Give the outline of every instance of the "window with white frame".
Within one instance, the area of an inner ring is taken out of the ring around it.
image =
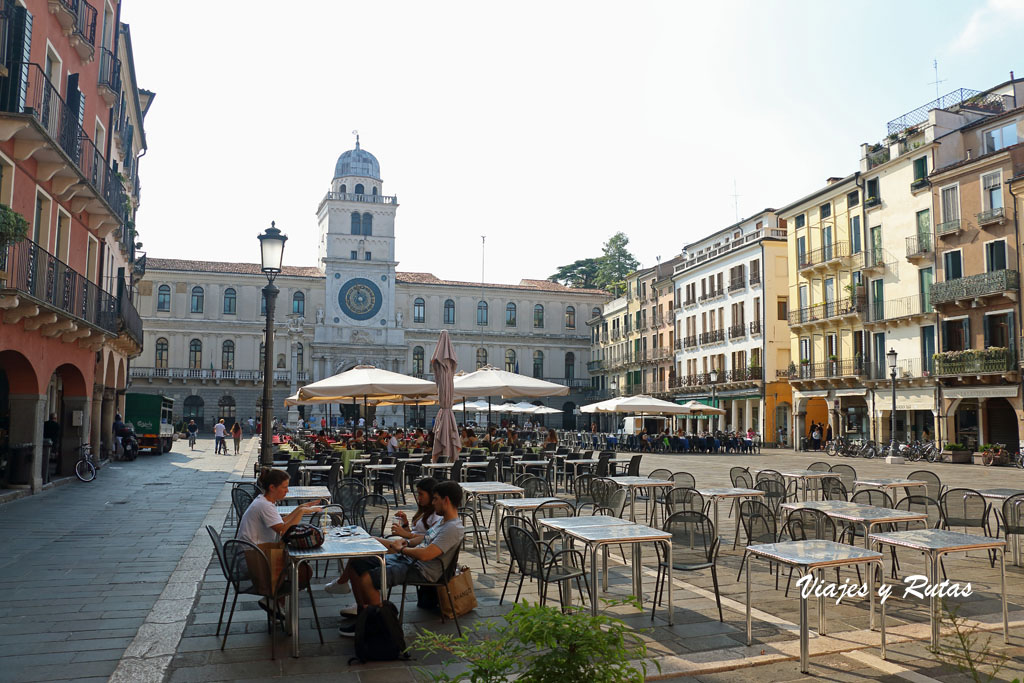
[[[996,240],[985,244],[986,272],[994,272],[1006,269],[1006,244],[1005,240]]]
[[[987,211],[994,211],[1003,207],[1001,171],[996,171],[982,175],[981,179],[982,183],[982,201],[983,209]]]
[[[959,220],[960,214],[958,187],[954,185],[942,189],[941,194],[942,222],[949,222]]]
[[[1004,126],[983,132],[984,148],[984,153],[991,153],[1017,143],[1016,121]]]

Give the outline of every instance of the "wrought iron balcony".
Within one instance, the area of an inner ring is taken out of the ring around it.
[[[762,323],[761,320],[756,320],[749,323],[750,336],[754,336],[759,335],[763,333]]]
[[[27,329],[39,330],[43,336],[60,337],[65,341],[80,340],[105,332],[116,336],[119,330],[117,300],[109,294],[32,241],[26,239],[0,250],[0,290],[10,290],[16,303],[14,307],[7,309],[5,323],[27,320]]]
[[[977,220],[980,226],[984,226],[1003,223],[1005,219],[1004,207],[999,207],[979,212],[977,215]]]
[[[865,208],[872,208],[881,204],[881,199],[876,196],[871,196],[866,199],[864,203]],[[888,149],[886,155],[888,157]]]
[[[933,246],[931,233],[906,237],[906,255],[907,259],[912,261],[918,259],[930,257],[933,253]]]
[[[724,377],[720,379],[723,382],[734,382],[757,381],[763,379],[763,368],[755,366],[744,368],[739,368],[730,370],[724,373]]]
[[[605,364],[604,360],[591,360],[587,362],[587,371],[593,373],[605,369]]]
[[[689,307],[696,306],[698,302],[697,299],[687,298],[686,298],[683,303],[684,308],[685,307]]]
[[[739,291],[746,288],[746,282],[744,278],[740,277],[741,278],[733,278],[730,282],[728,289],[729,293]]]
[[[136,344],[141,349],[143,345],[143,324],[139,315],[134,306],[126,295],[122,295],[118,301],[118,311],[119,331],[128,335]]]
[[[893,299],[885,299],[881,301],[873,301],[864,308],[863,315],[865,323],[875,323],[903,318],[909,318],[932,314],[934,310],[927,296],[923,301],[921,295],[914,295]]]
[[[1019,291],[1019,273],[1015,270],[1001,270],[992,272],[969,276],[932,284],[931,289],[931,301],[934,306],[961,300]]]
[[[834,243],[811,251],[798,254],[798,269],[802,270],[835,263],[837,264],[850,255],[850,247],[849,242],[842,241]]]
[[[880,248],[876,249],[873,248],[864,250],[853,255],[850,264],[852,268],[866,271],[868,272],[885,270],[886,266],[892,267],[893,261],[885,250]]]
[[[896,366],[896,380],[902,380],[931,378],[934,374],[934,362],[932,358],[923,359],[917,358],[898,358]],[[892,372],[884,358],[882,359],[865,363],[867,379],[877,381],[891,381]]]
[[[698,335],[689,335],[683,338],[683,348],[692,348],[698,345]]]
[[[859,313],[865,309],[865,299],[863,295],[815,305],[808,307],[791,311],[789,315],[790,326],[797,326],[812,323],[825,321]]]
[[[98,83],[101,94],[108,106],[112,106],[120,99],[121,89],[121,62],[112,52],[104,47],[100,47],[100,53]]]
[[[936,235],[940,237],[955,234],[961,230],[961,222],[959,218],[955,219],[949,220],[936,224]]]
[[[222,369],[205,368],[145,367],[132,365],[130,372],[131,377],[135,379],[152,379],[215,381],[228,381],[261,383],[263,379],[263,371],[257,370]],[[291,383],[291,370],[274,370],[273,375],[273,383]],[[304,383],[309,381],[309,371],[296,371],[296,378],[298,382]]]
[[[729,328],[729,339],[735,339],[745,337],[747,332],[747,328],[744,324],[740,323],[741,324],[734,325]]]
[[[620,330],[618,329],[614,329],[611,333],[611,340],[613,341],[617,341],[621,339],[622,335]]]
[[[78,52],[83,60],[88,61],[92,59],[95,52],[96,37],[97,9],[85,0],[69,0],[76,9],[76,18],[72,33],[69,41]]]
[[[816,380],[849,377],[861,377],[865,375],[866,370],[862,361],[857,359],[838,359],[815,363],[803,363],[792,368],[789,374],[789,378],[796,381],[805,380]]]
[[[125,188],[100,151],[78,123],[78,109],[69,106],[46,77],[41,67],[34,63],[13,63],[11,75],[0,79],[0,119],[11,124],[12,135],[28,157],[51,167],[51,186],[55,196],[67,195],[73,212],[88,211],[96,229],[104,235],[126,220],[128,204]],[[13,127],[19,120],[27,125]]]
[[[963,375],[998,374],[1004,373],[1016,368],[1016,360],[1012,350],[1004,348],[990,348],[982,350],[975,350],[951,351],[934,354],[933,358],[935,375],[940,376]]]
[[[707,332],[700,333],[700,344],[706,344],[725,342],[725,335],[724,330],[720,329]]]
[[[929,181],[925,178],[921,178],[916,180],[911,183],[910,188],[912,192],[924,189],[929,186]]]
[[[755,271],[750,273],[749,283],[751,287],[755,286],[760,285],[761,281],[761,277],[759,272]]]
[[[721,297],[725,295],[725,289],[717,289],[701,295],[697,300],[701,303]]]
[[[698,374],[677,376],[670,379],[669,385],[671,389],[692,390],[712,385],[709,373],[700,373]]]

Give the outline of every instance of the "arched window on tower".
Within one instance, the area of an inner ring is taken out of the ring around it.
[[[484,326],[488,325],[488,304],[484,301],[479,301],[477,308],[477,325]]]
[[[455,304],[453,300],[447,299],[444,304],[444,324],[455,324],[456,316]]]
[[[414,308],[413,312],[414,316],[413,321],[415,323],[425,323],[425,300],[422,298],[416,298],[414,301]]]
[[[355,187],[355,194],[359,195],[363,195],[364,193],[364,186],[361,184],[357,184]]]
[[[565,354],[564,369],[564,377],[568,380],[573,380],[575,373],[575,356],[573,352],[568,352]]]
[[[601,309],[598,307],[594,307],[592,310],[592,319],[600,317],[601,313]]]
[[[350,233],[353,235],[361,235],[361,217],[359,213],[353,212],[351,215],[351,228]]]
[[[341,184],[339,190],[341,194],[346,194],[347,192],[347,188],[346,184]]]
[[[293,302],[292,300],[293,308],[292,313],[297,315],[304,316],[305,303],[304,292],[295,292],[293,295]]]
[[[542,351],[538,350],[533,353],[533,378],[543,378],[544,355]]]
[[[362,216],[362,234],[366,236],[372,235],[372,215],[369,213],[364,213]]]
[[[565,310],[565,325],[567,329],[575,329],[576,325],[576,314],[574,306],[567,306]]]
[[[476,369],[479,369],[487,365],[487,353],[486,349],[482,348],[478,348],[476,352]]]
[[[372,189],[372,195],[376,196],[378,194],[378,190],[376,186],[375,185]]]
[[[233,341],[228,340],[223,342],[222,347],[222,358],[221,362],[222,370],[234,370],[235,366],[235,345]]]
[[[516,372],[516,354],[514,350],[508,349],[505,355],[505,370],[508,372]]]
[[[412,374],[417,376],[423,374],[424,368],[424,350],[422,346],[417,346],[413,348],[412,365]]]

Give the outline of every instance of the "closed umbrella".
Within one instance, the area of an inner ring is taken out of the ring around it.
[[[453,382],[457,367],[456,355],[447,331],[443,329],[431,360],[431,368],[434,374],[436,383],[439,409],[435,420],[432,459],[435,463],[442,458],[447,461],[454,460],[461,447],[457,424],[452,408],[454,391]]]

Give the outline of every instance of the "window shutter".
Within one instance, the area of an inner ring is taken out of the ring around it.
[[[1007,312],[1007,323],[1008,327],[1007,332],[1007,337],[1008,341],[1007,345],[1012,357],[1015,346],[1015,328],[1014,311]]]
[[[990,324],[989,325],[990,316],[985,316],[983,319],[983,348],[986,349],[990,346],[989,336]],[[965,347],[970,348],[969,340],[965,340]]]
[[[1000,187],[1001,174],[997,172],[984,175],[982,178],[984,189],[992,189]]]
[[[970,336],[970,323],[969,318],[964,318],[961,322],[962,326],[963,336],[963,348],[968,349],[972,348]],[[987,330],[986,333],[987,336]]]
[[[2,84],[2,95],[5,111],[23,112],[26,104],[29,74],[30,52],[33,17],[25,8],[15,7],[9,16],[8,43],[5,47],[5,65],[10,75]]]

